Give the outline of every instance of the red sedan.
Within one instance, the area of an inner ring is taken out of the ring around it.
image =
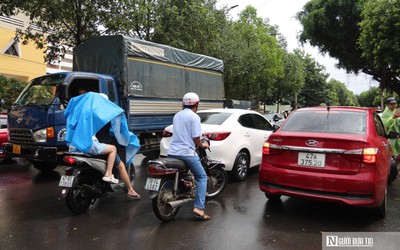
[[[7,115],[5,114],[0,114],[0,159],[3,159],[5,156],[3,152],[3,143],[8,142],[8,138],[7,123]]]
[[[268,199],[279,199],[281,195],[294,196],[311,199],[361,206],[376,207],[376,211],[381,216],[386,215],[387,186],[392,164],[392,150],[388,141],[381,121],[375,109],[352,107],[328,107],[301,108],[292,113],[280,129],[271,135],[263,146],[263,155],[259,173],[259,186]],[[397,177],[397,168],[395,174]]]

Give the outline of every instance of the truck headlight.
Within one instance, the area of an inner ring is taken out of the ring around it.
[[[35,142],[46,142],[47,138],[48,139],[54,138],[55,134],[54,129],[54,127],[47,127],[49,128],[42,129],[37,131],[33,133],[33,137]]]
[[[33,134],[33,137],[35,142],[46,142],[47,138],[47,133],[46,129],[42,129],[37,131],[36,130]]]

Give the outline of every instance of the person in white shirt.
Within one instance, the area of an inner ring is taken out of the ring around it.
[[[196,181],[196,195],[194,203],[193,216],[202,220],[208,220],[211,218],[204,212],[207,183],[207,176],[201,164],[200,159],[196,152],[196,145],[206,149],[210,146],[206,143],[202,143],[200,138],[202,133],[201,130],[201,124],[200,117],[196,114],[200,100],[197,94],[192,92],[184,94],[183,101],[183,110],[174,115],[173,122],[173,134],[169,150],[168,151],[168,157],[180,159],[185,162],[185,163],[193,174]]]

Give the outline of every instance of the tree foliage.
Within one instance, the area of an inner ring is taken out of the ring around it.
[[[313,59],[309,54],[305,54],[304,52],[298,50],[294,52],[302,59],[304,64],[305,78],[305,83],[299,96],[298,102],[301,107],[318,106],[322,103],[330,102],[329,101],[327,89],[327,83],[328,75],[325,71],[325,67],[320,64]]]
[[[365,7],[362,13],[362,20],[360,23],[361,34],[360,35],[359,41],[362,51],[362,56],[365,61],[369,62],[371,69],[376,76],[375,79],[379,80],[384,88],[389,90],[393,90],[400,95],[400,59],[398,55],[400,54],[400,0],[382,0],[380,1],[369,1],[363,6]]]
[[[8,80],[5,76],[1,75],[0,76],[0,100],[4,100],[0,108],[3,112],[10,108],[11,106],[25,87],[26,87],[27,83],[25,82],[20,81],[14,78]]]
[[[34,0],[30,1],[9,0],[0,4],[0,8],[10,9],[9,3],[13,6],[14,13],[21,11],[30,16],[30,23],[27,29],[19,29],[17,32],[21,41],[25,44],[33,40],[38,48],[42,49],[49,45],[48,51],[45,55],[46,60],[50,61],[58,58],[64,56],[66,49],[75,47],[93,36],[100,35],[104,17],[109,11],[105,8],[114,0],[89,1],[91,0],[72,0],[68,1],[56,0]]]
[[[300,35],[300,41],[304,43],[309,42],[310,44],[319,48],[320,52],[327,53],[332,57],[338,59],[338,66],[354,73],[362,72],[370,75],[379,82],[381,88],[396,91],[396,93],[400,93],[399,71],[400,67],[400,63],[396,57],[400,48],[399,37],[400,27],[400,9],[399,0],[384,0],[380,1],[370,0],[357,0],[351,1],[339,0],[311,0],[304,7],[302,11],[298,13],[297,17],[303,26],[303,30]]]
[[[235,61],[240,62],[240,67],[235,67],[236,72],[233,72],[233,78],[228,74],[227,97],[234,99],[243,99],[248,100],[252,98],[259,100],[265,100],[272,90],[278,78],[283,78],[284,74],[284,66],[283,59],[284,51],[274,34],[276,34],[276,29],[269,25],[268,20],[264,20],[257,16],[257,12],[253,7],[248,6],[241,12],[237,21],[232,23],[230,27],[231,31],[230,34],[236,37],[226,37],[226,39],[234,43],[229,47],[235,49],[232,51],[225,51],[225,54],[236,53],[232,56],[238,60]]]
[[[278,79],[274,85],[276,96],[276,100],[292,99],[292,102],[294,96],[300,93],[303,86],[304,86],[305,80],[304,62],[303,61],[299,54],[285,52],[283,56],[284,70],[283,77]]]
[[[329,104],[331,105],[342,106],[354,106],[358,105],[357,99],[355,97],[353,93],[346,88],[345,84],[334,79],[331,79],[327,84],[327,100],[329,100]]]
[[[380,89],[377,87],[373,87],[366,91],[362,92],[358,97],[358,101],[360,106],[367,107],[376,107],[381,106],[380,101]]]
[[[64,55],[65,48],[72,48],[84,42],[91,37],[103,34],[121,34],[168,45],[189,51],[215,57],[223,60],[225,65],[224,79],[226,99],[259,100],[263,102],[275,102],[279,100],[294,101],[294,96],[298,94],[303,106],[315,106],[329,98],[338,103],[344,103],[339,84],[333,84],[329,89],[326,81],[328,76],[324,68],[308,55],[299,51],[291,53],[287,51],[286,39],[279,33],[279,27],[270,25],[268,20],[259,17],[255,8],[248,6],[240,13],[236,22],[228,18],[229,7],[216,8],[216,0],[71,0],[34,0],[30,1],[14,0],[5,0],[0,3],[0,12],[9,16],[21,10],[30,16],[31,24],[28,29],[17,31],[22,42],[34,41],[40,49],[50,44],[46,58],[48,62]],[[336,50],[337,56],[343,56],[355,66],[351,69],[357,70],[361,67],[349,54],[361,55],[356,45],[352,44],[331,44]],[[302,38],[307,41],[309,34],[315,35],[314,30],[319,33],[328,33],[322,42],[314,45],[322,45],[334,36],[334,32],[321,32],[321,28],[333,28],[324,24],[327,20],[321,19],[320,25],[308,30]],[[340,37],[353,33],[358,27],[349,27],[345,34],[340,33],[348,21],[344,20],[342,26],[334,29]],[[351,10],[358,10],[357,6],[350,9],[351,3],[345,3],[346,11],[340,12],[344,19],[350,15]],[[314,24],[306,18],[309,12],[305,12],[301,20]],[[328,46],[321,51],[332,53],[332,48]],[[321,13],[316,13],[316,21],[320,17]],[[46,33],[46,38],[41,32],[36,32],[38,29]],[[311,0],[319,4],[319,0]]]

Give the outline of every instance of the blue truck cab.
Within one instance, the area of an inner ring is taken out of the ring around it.
[[[15,102],[8,114],[9,138],[9,143],[4,144],[3,148],[5,153],[8,157],[20,157],[25,158],[31,161],[37,169],[44,171],[52,170],[56,167],[60,160],[59,154],[69,149],[68,148],[65,141],[66,127],[65,129],[66,120],[64,115],[64,111],[70,98],[78,95],[78,88],[83,87],[91,91],[105,93],[109,98],[109,100],[119,105],[118,100],[119,100],[114,79],[111,76],[81,72],[65,72],[42,76],[34,79],[29,84],[23,91]]]
[[[141,153],[148,155],[158,151],[163,129],[172,123],[173,115],[182,109],[182,97],[187,92],[196,92],[201,98],[200,109],[222,108],[224,100],[223,64],[221,60],[203,55],[193,53],[167,46],[119,35],[94,37],[74,48],[73,57],[73,71],[41,76],[32,80],[19,96],[8,115],[9,142],[3,146],[6,157],[21,157],[30,160],[36,168],[42,171],[48,171],[52,170],[61,163],[63,154],[67,149],[65,138],[66,133],[64,112],[71,98],[78,95],[78,88],[83,87],[90,91],[104,93],[108,96],[110,101],[114,102],[124,110],[130,130],[138,136],[141,144]]]

